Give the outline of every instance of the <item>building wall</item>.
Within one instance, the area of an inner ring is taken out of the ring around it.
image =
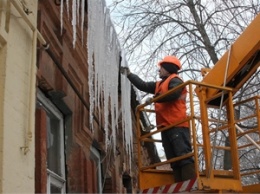
[[[34,54],[33,35],[32,31],[24,21],[11,3],[6,0],[1,0],[0,3],[0,59],[0,168],[0,193],[11,193],[19,191],[21,193],[25,192],[29,193],[34,192],[34,135],[32,135],[34,129],[35,79],[35,65],[32,58]],[[37,1],[25,1],[22,3],[27,6],[30,13],[28,16],[33,24],[36,25],[37,11]],[[19,0],[16,3],[21,4]]]
[[[41,45],[38,40],[37,45],[32,31],[13,5],[11,0],[0,0],[0,7],[0,193],[45,193],[49,191],[47,187],[48,181],[48,140],[48,111],[39,100],[43,97],[62,114],[64,129],[64,146],[66,193],[95,193],[99,192],[110,193],[137,193],[138,178],[136,146],[133,145],[134,149],[131,158],[128,153],[124,148],[124,135],[122,131],[122,126],[118,126],[116,151],[112,149],[111,142],[106,142],[104,127],[104,117],[100,119],[95,118],[93,123],[95,134],[90,128],[89,113],[88,64],[88,57],[87,45],[81,42],[82,37],[87,37],[87,20],[88,16],[86,7],[84,30],[85,36],[81,36],[81,29],[76,30],[78,40],[73,49],[73,30],[69,16],[64,13],[63,28],[61,34],[60,25],[60,1],[46,0],[15,0],[30,21],[31,28],[35,26],[49,45]],[[99,184],[97,170],[99,163],[101,164],[102,184],[102,191],[98,191]],[[93,147],[101,155],[98,163],[93,155]],[[136,96],[132,96],[133,119],[136,105]],[[100,109],[95,115],[104,114]],[[131,125],[135,126],[135,119]],[[143,152],[149,156],[149,152]],[[132,142],[136,144],[136,139]],[[145,157],[149,161],[149,157]]]
[[[87,49],[88,45],[82,43],[82,36],[80,28],[77,31],[77,41],[73,49],[73,31],[71,23],[71,6],[69,17],[64,9],[63,27],[62,34],[60,28],[60,4],[51,0],[39,1],[38,14],[38,28],[40,32],[49,44],[49,48],[47,51],[43,49],[38,51],[37,65],[38,69],[37,74],[37,88],[63,113],[65,120],[71,120],[66,129],[66,173],[67,188],[67,192],[80,193],[94,193],[98,192],[96,185],[98,184],[97,177],[97,164],[93,160],[90,151],[91,147],[95,147],[99,152],[101,157],[102,177],[103,180],[102,185],[103,192],[110,193],[122,193],[127,192],[122,180],[127,176],[136,178],[137,174],[136,167],[133,173],[129,171],[129,166],[136,166],[136,163],[130,165],[129,157],[126,156],[126,150],[124,150],[122,134],[119,129],[117,140],[118,143],[116,153],[114,151],[112,145],[108,145],[105,139],[104,123],[104,113],[102,109],[96,112],[94,122],[94,132],[90,129],[89,116],[89,108],[90,104],[89,99],[88,76],[88,53]],[[42,135],[39,142],[36,142],[36,149],[40,150],[36,155],[36,179],[41,181],[36,181],[36,192],[45,192],[46,178],[46,166],[41,165],[46,161],[46,151],[45,144],[40,143],[43,138],[47,138]],[[45,123],[41,121],[44,120],[44,111],[37,107],[38,116],[36,119],[36,134],[46,134],[46,130]],[[88,15],[85,7],[85,14],[84,37],[87,37],[87,21]],[[132,192],[136,192],[137,188],[131,185]],[[102,120],[97,119],[99,114],[103,115]]]

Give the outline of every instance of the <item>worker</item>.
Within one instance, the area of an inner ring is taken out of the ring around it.
[[[128,67],[121,67],[120,72],[128,77],[131,83],[140,90],[149,93],[154,94],[154,97],[165,93],[171,89],[183,83],[182,79],[178,76],[178,72],[181,68],[181,62],[177,57],[173,56],[166,56],[163,60],[158,63],[159,69],[159,76],[161,80],[156,82],[148,82],[144,81],[137,75],[132,73]],[[172,124],[178,122],[187,118],[186,111],[186,99],[187,89],[183,87],[171,94],[155,102],[156,124],[159,129]],[[187,121],[185,121],[169,129],[162,131],[161,134],[162,143],[166,156],[167,160],[172,158],[181,156],[186,154],[192,152],[189,125]],[[171,163],[171,167],[173,170],[173,174],[175,182],[179,182],[194,178],[195,177],[194,162],[193,157],[189,157],[179,161]]]

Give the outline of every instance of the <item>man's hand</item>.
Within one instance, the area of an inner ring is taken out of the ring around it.
[[[129,68],[127,67],[120,67],[120,73],[125,75],[128,76],[131,72]]]
[[[151,104],[153,99],[152,97],[148,97],[145,101],[146,104]]]

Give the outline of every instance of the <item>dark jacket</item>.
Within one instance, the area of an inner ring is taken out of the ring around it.
[[[140,77],[135,74],[132,73],[128,75],[128,78],[132,84],[140,90],[148,93],[155,94],[156,84],[156,82],[147,82],[143,81]],[[181,96],[182,90],[181,88],[170,95],[167,96],[157,101],[158,103],[163,102],[167,102],[172,101],[177,99]],[[170,80],[168,88],[169,90],[183,83],[184,82],[180,79],[178,78],[174,78]],[[163,80],[162,78],[162,82],[166,80],[167,77],[166,76]]]

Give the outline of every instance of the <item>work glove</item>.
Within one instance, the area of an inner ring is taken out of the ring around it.
[[[151,124],[152,125],[150,125],[141,129],[143,129],[143,131],[148,132],[154,129],[156,126],[155,126]]]
[[[127,77],[130,73],[131,75],[131,72],[129,68],[127,67],[120,67],[120,73],[126,75]]]
[[[152,97],[148,97],[145,101],[145,104],[151,104],[153,99]]]

